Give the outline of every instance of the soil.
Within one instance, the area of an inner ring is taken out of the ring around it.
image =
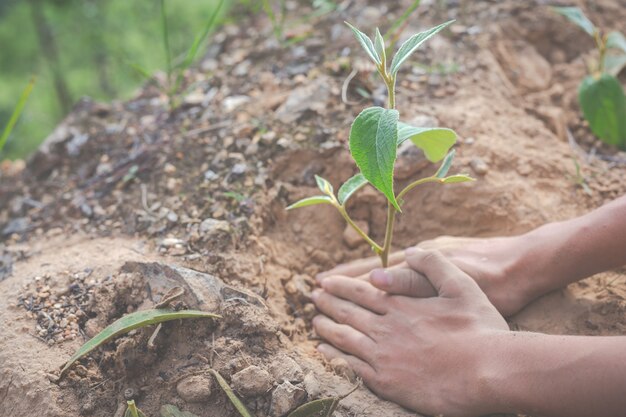
[[[391,16],[400,16],[402,7],[358,0],[341,2],[338,12],[315,17],[304,2],[291,11],[286,34],[293,42],[279,45],[265,16],[243,17],[219,30],[198,67],[187,74],[182,106],[171,111],[157,87],[147,84],[131,101],[105,104],[82,100],[27,164],[4,164],[0,173],[0,408],[2,415],[36,416],[122,416],[126,399],[134,399],[147,416],[157,416],[162,405],[171,404],[202,417],[238,415],[210,377],[209,368],[235,383],[244,402],[256,416],[276,415],[304,400],[347,393],[355,382],[347,369],[325,363],[314,349],[317,342],[309,323],[315,311],[308,298],[315,274],[339,263],[370,255],[368,247],[344,238],[345,223],[331,207],[285,211],[287,204],[315,192],[314,173],[326,176],[336,187],[356,171],[346,145],[351,120],[363,107],[384,101],[384,94],[343,22],[348,20],[363,28],[384,27]],[[437,1],[422,6],[406,30],[407,34],[453,17],[458,20],[449,34],[432,39],[413,61],[423,63],[401,73],[397,102],[406,120],[452,127],[460,136],[454,170],[477,176],[477,182],[450,186],[425,186],[409,196],[396,230],[395,245],[398,249],[443,235],[481,237],[521,233],[547,222],[572,218],[626,193],[623,177],[626,155],[596,142],[581,118],[575,94],[594,46],[577,29],[539,2],[461,1],[442,9]],[[541,298],[509,320],[511,328],[561,334],[626,335],[626,271],[618,270],[598,275]],[[85,340],[125,313],[155,306],[174,281],[188,289],[182,305],[219,312],[224,319],[166,323],[148,347],[154,328],[140,329],[105,345],[78,362],[64,379],[55,383],[55,372]],[[336,416],[414,416],[362,387],[340,403]],[[354,218],[366,224],[377,241],[384,234],[385,201],[367,188],[354,197],[349,209]],[[603,27],[625,30],[626,8],[620,1],[599,0],[584,6],[592,20]],[[402,152],[397,175],[402,183],[435,170],[418,151]],[[357,70],[342,100],[342,90],[353,67]],[[210,282],[214,286],[192,286],[189,282]],[[577,178],[574,160],[582,171]]]

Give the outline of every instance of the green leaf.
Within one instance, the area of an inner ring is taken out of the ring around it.
[[[626,54],[616,55],[606,53],[604,60],[604,72],[615,77],[617,77],[622,70],[626,67]]]
[[[619,49],[625,53],[626,53],[626,37],[621,33],[616,31],[612,31],[607,36],[606,47],[609,48]]]
[[[229,399],[234,406],[242,417],[252,417],[252,415],[241,401],[235,394],[224,378],[215,370],[211,369],[210,372],[214,376],[218,383]]]
[[[378,55],[374,46],[370,38],[351,24],[347,22],[345,22],[350,28],[353,32],[356,38],[359,42],[368,55],[373,61],[376,65],[381,65],[381,59]]]
[[[355,175],[345,182],[340,188],[338,192],[338,197],[339,203],[343,206],[353,194],[369,182],[367,180],[361,173]]]
[[[27,101],[34,87],[36,80],[34,76],[26,86],[23,91],[18,101],[0,138],[0,153],[5,145],[26,104]]]
[[[386,53],[385,48],[384,39],[378,28],[376,28],[374,43],[375,50],[377,53],[382,62],[386,62]]]
[[[339,398],[324,398],[309,402],[299,407],[288,415],[288,417],[331,417],[337,406],[339,402]]]
[[[391,73],[394,77],[397,73],[401,64],[424,42],[449,25],[455,21],[451,20],[428,30],[418,33],[409,38],[399,49],[392,61],[390,69]]]
[[[153,309],[135,312],[124,316],[108,326],[78,349],[78,350],[68,361],[63,367],[60,372],[60,377],[79,359],[98,347],[117,336],[138,328],[173,320],[189,318],[221,318],[221,316],[211,313],[193,310],[188,310],[176,311],[168,309]]]
[[[453,130],[445,128],[431,128],[415,127],[399,121],[398,126],[398,145],[409,139],[418,147],[423,150],[428,160],[434,163],[442,160],[450,149],[456,143],[457,135]]]
[[[448,153],[444,159],[440,167],[437,172],[436,171],[435,177],[444,179],[447,174],[452,164],[455,155],[455,151],[454,149]]]
[[[580,85],[579,92],[579,101],[584,114],[585,118],[589,123],[591,129],[595,135],[608,144],[617,146],[622,149],[626,149],[626,98],[621,85],[616,78],[607,74],[603,74],[600,78],[596,79],[592,76],[587,76]]]
[[[592,22],[587,18],[580,8],[576,7],[551,7],[554,11],[564,16],[572,22],[578,26],[591,36],[594,36],[596,29]]]
[[[334,197],[334,190],[330,182],[323,178],[317,175],[315,175],[315,179],[317,184],[319,188],[322,192],[330,197]]]
[[[384,194],[397,211],[401,211],[395,197],[393,186],[393,173],[396,157],[398,130],[397,126],[399,114],[396,110],[372,107],[364,110],[360,113],[352,124],[349,140],[350,151],[352,156],[364,177],[376,188]]]
[[[186,411],[182,411],[175,406],[170,404],[165,404],[160,409],[160,413],[161,417],[199,417],[196,415]]]
[[[466,182],[475,181],[475,179],[467,175],[463,174],[456,174],[458,175],[453,175],[445,178],[442,183],[459,183]]]
[[[145,417],[145,415],[142,411],[137,408],[134,400],[131,400],[127,401],[127,408],[124,414],[124,417]]]
[[[333,199],[327,196],[315,196],[313,197],[309,197],[298,201],[287,207],[286,210],[289,210],[297,208],[320,204],[333,204]]]

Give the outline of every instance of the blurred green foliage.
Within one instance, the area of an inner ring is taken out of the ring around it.
[[[130,66],[136,64],[150,71],[166,69],[166,60],[162,38],[159,1],[99,0],[0,0],[0,126],[8,120],[24,86],[33,74],[38,76],[37,89],[32,95],[4,150],[3,157],[14,158],[25,157],[37,147],[81,96],[88,96],[101,101],[128,98],[146,80]],[[169,28],[169,38],[173,59],[185,53],[211,16],[219,0],[166,0],[168,4],[167,16]],[[227,10],[226,6],[222,11],[222,16]]]

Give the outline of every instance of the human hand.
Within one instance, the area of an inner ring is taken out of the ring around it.
[[[493,411],[482,408],[487,404],[481,383],[491,360],[486,349],[498,336],[509,331],[506,322],[472,279],[438,252],[409,249],[405,258],[407,265],[423,278],[418,288],[431,290],[430,295],[408,297],[389,294],[374,287],[365,281],[339,276],[327,276],[321,283],[322,288],[314,291],[313,300],[322,315],[316,317],[313,323],[317,334],[328,342],[320,345],[317,349],[329,359],[343,357],[371,389],[382,397],[419,412],[452,416],[470,416]],[[393,274],[408,274],[406,268],[393,269]]]
[[[531,243],[525,235],[511,237],[480,239],[470,238],[442,237],[421,243],[419,247],[423,249],[437,249],[453,263],[475,280],[479,286],[502,315],[507,316],[513,315],[533,300],[548,291],[548,287],[542,287],[541,284],[550,280],[541,278],[549,273],[549,269],[544,267],[539,258],[529,259],[526,249]],[[404,272],[390,273],[386,278],[382,269],[373,276],[380,278],[370,281],[374,286],[391,294],[410,296],[425,296],[423,278],[409,269],[403,251],[391,254],[389,272],[405,268]],[[318,275],[318,282],[331,275],[339,275],[369,280],[371,271],[381,266],[378,257],[371,257],[340,265]]]

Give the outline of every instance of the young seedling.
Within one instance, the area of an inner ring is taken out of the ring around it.
[[[127,401],[127,408],[124,414],[124,417],[146,417],[144,413],[139,409],[137,407],[134,400],[129,400],[131,401]]]
[[[578,7],[553,7],[554,11],[564,16],[583,30],[594,39],[597,48],[598,58],[589,65],[589,75],[584,78],[579,87],[579,102],[585,118],[594,134],[607,144],[616,146],[622,150],[626,150],[626,96],[617,76],[626,66],[626,38],[622,33],[615,31],[606,33],[591,22]]]
[[[36,79],[33,77],[27,85],[23,91],[15,107],[7,124],[4,129],[2,134],[0,137],[0,153],[1,153],[13,129],[19,118],[34,87]]]
[[[345,182],[335,196],[331,183],[316,175],[317,184],[323,195],[306,198],[289,206],[287,210],[318,204],[329,204],[335,207],[351,227],[370,244],[375,253],[380,257],[383,267],[388,266],[388,259],[392,242],[395,217],[401,210],[405,195],[414,188],[425,183],[439,183],[444,184],[470,181],[474,179],[464,174],[447,176],[454,157],[454,150],[449,151],[456,141],[456,134],[452,129],[415,127],[399,121],[399,113],[396,108],[395,89],[397,75],[401,66],[420,45],[453,22],[449,21],[435,27],[412,36],[401,46],[389,65],[383,37],[377,28],[373,41],[366,35],[348,23],[358,41],[375,64],[380,75],[388,90],[388,108],[372,107],[363,110],[355,119],[350,130],[349,141],[350,152],[360,172]],[[379,244],[358,227],[346,211],[346,204],[352,195],[368,183],[384,194],[388,202],[386,230],[383,245]],[[397,154],[397,147],[408,140],[422,149],[427,159],[432,162],[444,161],[434,175],[416,180],[412,182],[396,194],[394,188],[394,166]]]

